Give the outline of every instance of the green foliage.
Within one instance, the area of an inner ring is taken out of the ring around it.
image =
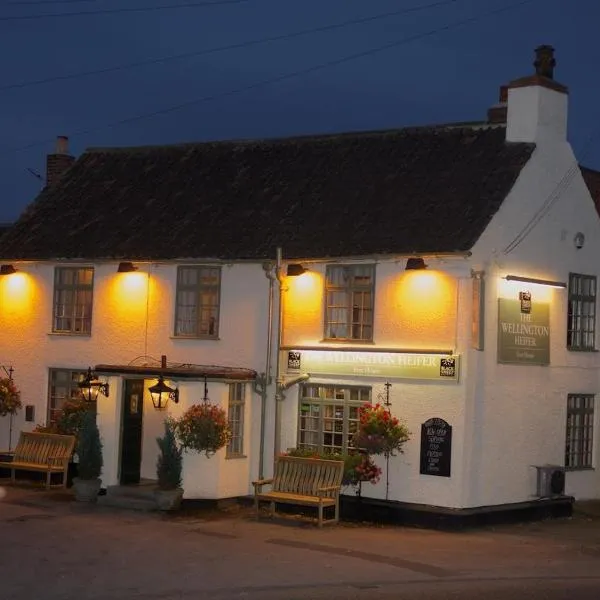
[[[97,479],[101,473],[103,464],[102,445],[99,432],[96,421],[96,416],[94,412],[88,410],[83,416],[83,420],[77,441],[77,454],[79,459],[78,470],[78,478],[85,480]]]
[[[190,450],[200,453],[204,452],[209,458],[230,441],[231,435],[226,412],[218,406],[208,403],[192,405],[175,423],[175,433],[184,450]]]
[[[175,436],[175,425],[171,420],[165,420],[165,431],[163,436],[156,439],[160,452],[157,461],[157,471],[158,485],[161,490],[173,490],[181,487],[182,479],[182,449],[178,447]]]
[[[37,425],[34,430],[35,432],[54,433],[64,435],[73,435],[77,437],[81,428],[85,414],[90,410],[91,405],[82,398],[82,397],[66,400],[63,404],[55,421],[47,425]]]
[[[365,404],[359,410],[359,426],[352,440],[353,446],[364,450],[369,454],[388,454],[393,456],[397,452],[403,453],[402,447],[410,438],[410,433],[405,423],[400,422],[398,418],[393,416],[387,408],[379,404]]]

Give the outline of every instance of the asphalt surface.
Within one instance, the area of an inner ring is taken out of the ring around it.
[[[555,600],[569,599],[600,600],[600,517],[583,515],[574,519],[457,533],[402,528],[344,524],[321,530],[296,518],[255,521],[250,510],[233,507],[225,512],[186,512],[173,517],[74,503],[69,495],[9,487],[7,495],[0,502],[0,537],[3,552],[0,562],[0,599],[5,600],[105,600],[186,600],[206,598],[281,599],[397,599],[428,600],[517,598]]]

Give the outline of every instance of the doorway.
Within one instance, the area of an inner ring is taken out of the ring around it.
[[[144,392],[144,379],[125,379],[124,387],[121,434],[120,479],[120,484],[140,484],[142,451]]]

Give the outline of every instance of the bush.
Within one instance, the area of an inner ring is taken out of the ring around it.
[[[66,400],[63,404],[55,421],[47,425],[37,425],[34,430],[37,432],[61,434],[62,435],[73,435],[77,437],[81,428],[86,413],[90,411],[90,404],[81,397]]]
[[[165,431],[164,436],[156,439],[160,452],[157,461],[157,476],[159,489],[164,490],[173,490],[181,487],[182,479],[182,449],[178,447],[175,436],[174,425],[173,421],[167,420],[165,423]]]
[[[83,422],[77,440],[77,454],[79,459],[78,470],[78,476],[80,479],[87,480],[97,479],[100,475],[103,467],[102,446],[99,432],[96,421],[96,415],[91,411],[87,411],[83,417]]]
[[[22,407],[20,393],[13,380],[7,377],[0,378],[0,416],[15,415]]]
[[[369,454],[388,454],[393,456],[397,452],[403,453],[402,447],[404,443],[410,439],[410,433],[406,425],[400,422],[398,418],[392,416],[387,408],[379,404],[365,404],[360,408],[359,415],[360,419],[358,428],[352,439],[353,446],[366,451]]]

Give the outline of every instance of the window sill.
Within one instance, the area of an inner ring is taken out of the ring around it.
[[[218,337],[212,336],[176,336],[172,335],[169,339],[176,340],[195,340],[195,341],[199,340],[220,341],[221,338],[217,336]]]
[[[243,454],[229,454],[225,456],[226,460],[245,459],[247,458],[247,455]]]
[[[90,338],[91,336],[91,331],[90,333],[68,332],[49,332],[47,335],[51,337],[83,337]]]
[[[582,467],[565,467],[565,472],[586,472],[595,471],[595,467],[591,466],[584,466]]]
[[[338,343],[341,345],[355,344],[356,345],[375,345],[375,342],[372,340],[346,339],[338,338],[324,338],[319,341],[319,343]]]
[[[599,350],[595,348],[585,348],[567,347],[568,352],[587,353],[596,353],[600,351],[600,350]]]

